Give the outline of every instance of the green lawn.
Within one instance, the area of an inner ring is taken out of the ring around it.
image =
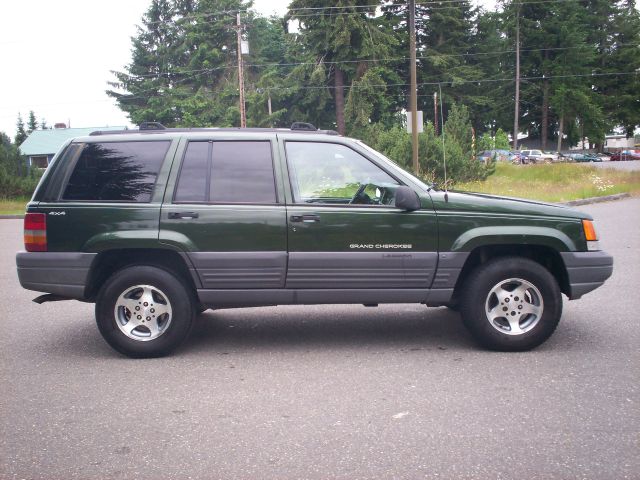
[[[518,197],[551,202],[562,202],[627,192],[633,194],[640,194],[640,171],[629,172],[610,169],[601,169],[585,165],[571,164],[515,165],[501,163],[496,166],[496,172],[485,181],[456,184],[455,189],[457,190]],[[0,199],[0,214],[23,214],[28,197],[13,199]]]
[[[15,214],[24,214],[26,205],[30,199],[26,197],[22,198],[16,198],[10,199],[4,198],[0,198],[0,215]]]
[[[455,190],[459,190],[525,198],[550,202],[561,202],[628,192],[632,194],[640,193],[640,171],[629,172],[610,169],[602,169],[591,166],[576,164],[514,165],[501,163],[497,165],[496,172],[485,181],[464,183],[455,185]]]

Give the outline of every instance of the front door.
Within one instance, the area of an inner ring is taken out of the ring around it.
[[[286,287],[292,289],[330,289],[334,291],[366,289],[391,290],[411,289],[426,290],[431,286],[437,261],[437,223],[429,196],[423,193],[421,209],[410,212],[395,208],[395,192],[402,183],[365,151],[337,140],[333,142],[299,141],[287,136],[283,141],[291,189],[291,197],[287,210],[289,256]]]

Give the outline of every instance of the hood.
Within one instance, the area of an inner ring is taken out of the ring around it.
[[[542,216],[548,216],[581,219],[593,219],[590,215],[566,206],[517,198],[475,193],[448,191],[448,201],[445,201],[445,192],[432,190],[430,194],[436,211],[453,211],[481,213],[481,212],[503,214],[512,214]]]

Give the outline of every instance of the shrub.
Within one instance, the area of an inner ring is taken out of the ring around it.
[[[475,155],[472,144],[472,129],[467,107],[454,105],[445,124],[444,141],[443,146],[443,136],[435,134],[435,129],[431,123],[427,124],[424,132],[419,135],[419,158],[420,176],[428,182],[444,185],[445,177],[444,161],[446,152],[447,188],[451,187],[457,183],[484,180],[495,171],[495,164],[491,162],[485,164],[474,159]],[[372,147],[384,154],[407,170],[412,170],[412,152],[411,137],[404,128],[398,126],[386,129],[379,124],[374,124],[360,130],[359,138]]]

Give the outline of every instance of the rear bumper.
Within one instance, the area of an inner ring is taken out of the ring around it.
[[[40,292],[45,292],[76,299],[83,299],[91,264],[97,254],[93,253],[53,252],[18,252],[16,256],[17,271],[19,280],[23,288]]]
[[[601,251],[594,252],[562,252],[561,255],[567,271],[569,283],[569,299],[578,299],[583,295],[599,287],[611,276],[613,269],[613,257],[605,252]]]

